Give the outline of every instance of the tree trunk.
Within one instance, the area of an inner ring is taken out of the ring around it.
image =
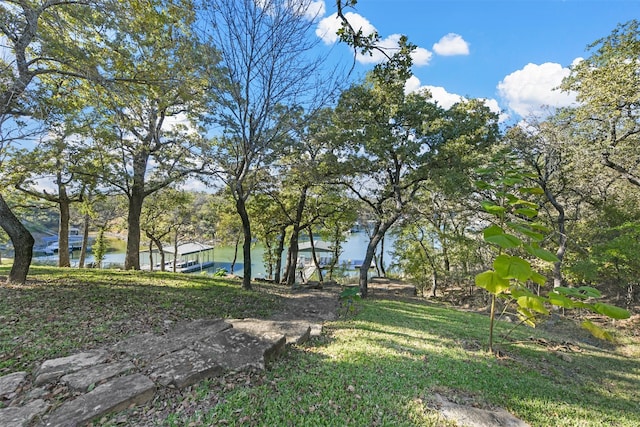
[[[296,274],[298,267],[298,263],[297,263],[299,244],[298,246],[299,234],[299,229],[297,225],[294,225],[292,233],[289,241],[288,256],[288,267],[285,273],[286,283],[289,286],[293,286],[296,280]]]
[[[140,235],[141,231],[140,224],[140,219],[144,197],[142,189],[138,189],[134,186],[132,193],[129,199],[129,205],[127,221],[128,228],[124,270],[139,270],[140,268],[139,252],[140,248]]]
[[[58,199],[60,214],[58,236],[58,267],[70,267],[70,255],[69,232],[70,210],[70,202],[66,192],[65,186],[61,184],[58,184]],[[58,180],[62,180],[59,173]]]
[[[174,249],[173,268],[173,273],[177,272],[178,251],[178,231],[177,228],[175,232],[174,245]]]
[[[26,280],[32,258],[33,252],[34,238],[13,213],[0,194],[0,225],[10,238],[14,248],[14,261],[7,280],[8,283],[24,284]]]
[[[236,238],[234,249],[234,254],[233,259],[231,263],[230,273],[231,275],[235,274],[235,265],[237,261],[237,256],[240,239],[238,235]]]
[[[389,229],[397,220],[401,216],[398,212],[386,221],[382,222],[380,221],[376,221],[373,231],[370,236],[370,240],[367,247],[365,258],[360,269],[359,282],[360,294],[364,299],[368,293],[368,271],[374,256],[377,245],[383,238]]]
[[[250,221],[248,213],[246,208],[245,201],[242,197],[238,197],[236,201],[236,209],[241,219],[244,237],[243,244],[243,281],[242,286],[244,290],[252,290],[251,281],[251,249],[252,239]]]
[[[323,283],[323,279],[321,267],[318,261],[316,251],[315,252],[314,238],[311,226],[308,226],[308,231],[312,253],[312,257],[315,265],[318,271],[319,281],[321,283]]]
[[[88,213],[84,215],[83,226],[83,233],[82,244],[79,259],[78,268],[84,268],[85,264],[86,256],[88,249],[88,244],[89,240],[88,238],[89,232],[90,216]]]
[[[564,207],[559,203],[551,192],[544,185],[543,188],[545,195],[549,201],[554,207],[557,213],[558,213],[556,221],[558,226],[558,232],[559,236],[558,243],[558,248],[555,256],[560,260],[554,263],[553,276],[553,287],[556,288],[562,286],[563,282],[562,271],[561,272],[562,263],[567,247],[566,224]]]
[[[149,240],[149,247],[148,245],[149,251],[149,271],[152,272],[154,271],[153,254],[152,255],[153,245],[153,241],[151,240]]]
[[[284,249],[284,242],[286,233],[286,229],[287,228],[283,227],[280,232],[278,239],[277,251],[276,258],[276,262],[274,280],[275,283],[280,283],[281,279],[282,265],[282,256]]]

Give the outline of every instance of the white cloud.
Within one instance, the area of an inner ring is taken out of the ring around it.
[[[326,12],[326,7],[324,1],[310,1],[305,11],[305,17],[310,20],[314,20],[323,17]]]
[[[431,52],[423,48],[417,47],[412,53],[412,58],[414,66],[421,66],[428,65],[433,55]]]
[[[449,33],[441,38],[438,42],[433,45],[433,50],[439,55],[446,56],[465,55],[469,55],[469,46],[467,42],[459,35],[454,33]]]
[[[569,106],[575,103],[576,99],[575,94],[569,94],[556,89],[560,84],[563,78],[569,75],[570,70],[556,63],[545,63],[540,65],[529,63],[522,69],[514,72],[505,77],[497,86],[500,95],[504,100],[508,108],[522,117],[546,115],[548,107],[555,108]]]

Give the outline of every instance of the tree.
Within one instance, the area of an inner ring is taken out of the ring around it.
[[[207,86],[215,67],[216,56],[210,49],[194,40],[191,26],[195,19],[194,8],[188,0],[175,2],[156,0],[151,7],[145,3],[135,3],[132,14],[128,4],[114,4],[113,16],[106,20],[113,32],[107,32],[92,48],[101,51],[99,67],[110,80],[100,85],[85,86],[78,91],[88,107],[85,118],[93,130],[89,137],[94,156],[100,163],[98,178],[102,184],[119,191],[128,198],[127,233],[127,246],[125,258],[125,269],[139,269],[140,230],[140,217],[145,197],[202,170],[204,166],[201,157],[206,147],[194,122],[208,105]]]
[[[309,16],[313,2],[309,0],[294,2],[287,0],[223,0],[204,4],[202,33],[219,49],[226,85],[213,85],[221,105],[220,114],[211,120],[223,129],[222,134],[214,138],[216,174],[230,189],[243,227],[243,252],[244,262],[243,285],[245,289],[251,289],[251,243],[253,238],[247,204],[259,181],[261,170],[278,156],[278,148],[293,126],[289,116],[303,105],[306,111],[312,111],[329,97],[334,89],[325,83],[332,77],[322,72],[325,65],[324,58],[315,55],[314,49],[318,41],[313,35],[315,16]]]
[[[69,14],[89,10],[91,2],[78,2],[62,0],[47,0],[38,4],[24,1],[15,2],[3,1],[0,5],[0,37],[8,45],[4,52],[7,56],[0,59],[0,125],[1,129],[0,158],[4,158],[7,148],[4,132],[9,117],[17,118],[34,114],[28,107],[29,99],[25,95],[27,89],[37,77],[49,74],[59,74],[63,73],[81,75],[84,63],[82,59],[74,56],[73,46],[67,46],[66,50],[59,50],[60,28],[69,28]],[[14,214],[0,193],[0,225],[9,236],[15,249],[15,259],[8,278],[9,282],[24,283],[31,263],[34,241],[33,237]],[[14,129],[20,124],[13,121],[8,126]]]
[[[14,156],[12,163],[13,173],[17,181],[15,185],[17,189],[33,197],[53,203],[58,207],[59,213],[58,244],[58,267],[70,267],[69,242],[70,227],[69,229],[71,203],[82,202],[88,183],[74,180],[73,165],[73,158],[78,156],[78,152],[73,150],[66,140],[68,136],[64,130],[52,128],[50,134],[45,138],[32,150],[23,152]],[[38,179],[52,178],[58,192],[53,193],[45,188],[40,189],[36,184]]]
[[[463,171],[473,165],[471,153],[484,149],[494,142],[498,133],[496,115],[480,102],[473,100],[455,105],[449,110],[444,110],[430,100],[427,93],[405,94],[404,87],[410,73],[412,45],[403,37],[400,42],[401,47],[388,62],[376,66],[364,84],[353,87],[344,93],[336,109],[336,123],[344,151],[338,155],[341,171],[351,179],[342,183],[370,209],[374,223],[371,236],[360,272],[359,284],[362,297],[367,295],[367,275],[377,246],[389,229],[406,213],[416,194],[427,179],[435,180],[450,176],[454,180],[453,170]]]
[[[588,47],[593,53],[590,57],[573,66],[570,75],[564,79],[561,88],[566,91],[576,91],[579,105],[575,110],[575,121],[581,124],[580,132],[587,135],[589,143],[585,148],[600,159],[601,163],[634,186],[640,187],[640,158],[637,153],[638,140],[640,132],[640,64],[637,60],[640,55],[640,38],[639,21],[633,20],[619,26],[607,37],[597,40]]]

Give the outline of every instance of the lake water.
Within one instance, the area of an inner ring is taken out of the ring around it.
[[[339,264],[345,262],[350,264],[354,261],[364,259],[369,238],[365,232],[350,233],[347,241],[343,243],[343,250],[339,260]],[[231,273],[231,265],[234,255],[234,248],[230,246],[215,247],[205,259],[215,262],[213,266],[202,271],[212,274],[221,268]],[[266,270],[262,259],[264,251],[262,244],[256,244],[251,250],[252,262],[252,276],[256,278],[267,278]],[[122,267],[124,263],[125,253],[107,253],[103,261],[103,267],[107,268],[111,266]],[[392,261],[393,238],[388,236],[385,240],[385,249],[384,260],[385,268],[388,269]],[[239,247],[234,273],[242,276],[243,266],[242,248]],[[53,264],[57,263],[57,255],[34,257],[34,262]],[[78,266],[79,251],[73,251],[71,261],[72,266]],[[141,253],[141,265],[149,264],[148,253]],[[86,258],[85,265],[93,262],[93,257],[89,253]],[[154,255],[154,263],[159,263],[159,257]],[[357,270],[351,273],[357,275]],[[285,250],[283,257],[287,255]]]

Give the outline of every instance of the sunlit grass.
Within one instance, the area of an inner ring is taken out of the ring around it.
[[[502,407],[534,426],[640,426],[640,361],[609,351],[586,345],[571,355],[571,362],[567,362],[548,349],[525,342],[530,335],[541,336],[539,332],[527,328],[517,329],[513,337],[519,344],[500,343],[501,355],[497,357],[484,351],[489,319],[476,314],[460,312],[448,308],[395,301],[372,300],[360,303],[358,316],[330,323],[322,340],[294,349],[276,363],[261,384],[243,387],[225,394],[223,402],[206,411],[180,419],[179,425],[239,424],[311,426],[362,425],[413,426],[447,425],[434,408],[433,393],[439,393],[452,400],[487,408]],[[503,333],[513,326],[500,324],[497,333]]]
[[[105,425],[120,425],[124,416],[134,426],[142,413],[157,413],[154,424],[169,426],[205,425],[314,426],[448,426],[436,410],[435,393],[454,401],[483,408],[501,407],[533,426],[640,426],[640,361],[637,356],[637,337],[622,336],[620,348],[577,341],[574,335],[559,336],[520,326],[505,341],[504,336],[514,324],[499,322],[496,328],[498,356],[485,352],[489,319],[483,315],[416,301],[369,299],[357,302],[356,313],[327,324],[323,335],[307,344],[293,347],[265,372],[202,382],[188,389],[165,396],[171,402],[156,400],[143,409],[130,409],[105,420]],[[0,316],[3,327],[0,333],[0,374],[21,369],[32,369],[36,362],[82,349],[100,347],[137,332],[160,331],[178,320],[211,317],[264,317],[279,309],[279,298],[271,292],[243,292],[239,283],[206,276],[162,273],[86,270],[33,267],[24,286],[0,286]],[[6,265],[0,266],[0,276],[8,273]],[[548,346],[539,345],[536,338],[544,338]],[[561,347],[566,342],[574,343],[568,350]]]

